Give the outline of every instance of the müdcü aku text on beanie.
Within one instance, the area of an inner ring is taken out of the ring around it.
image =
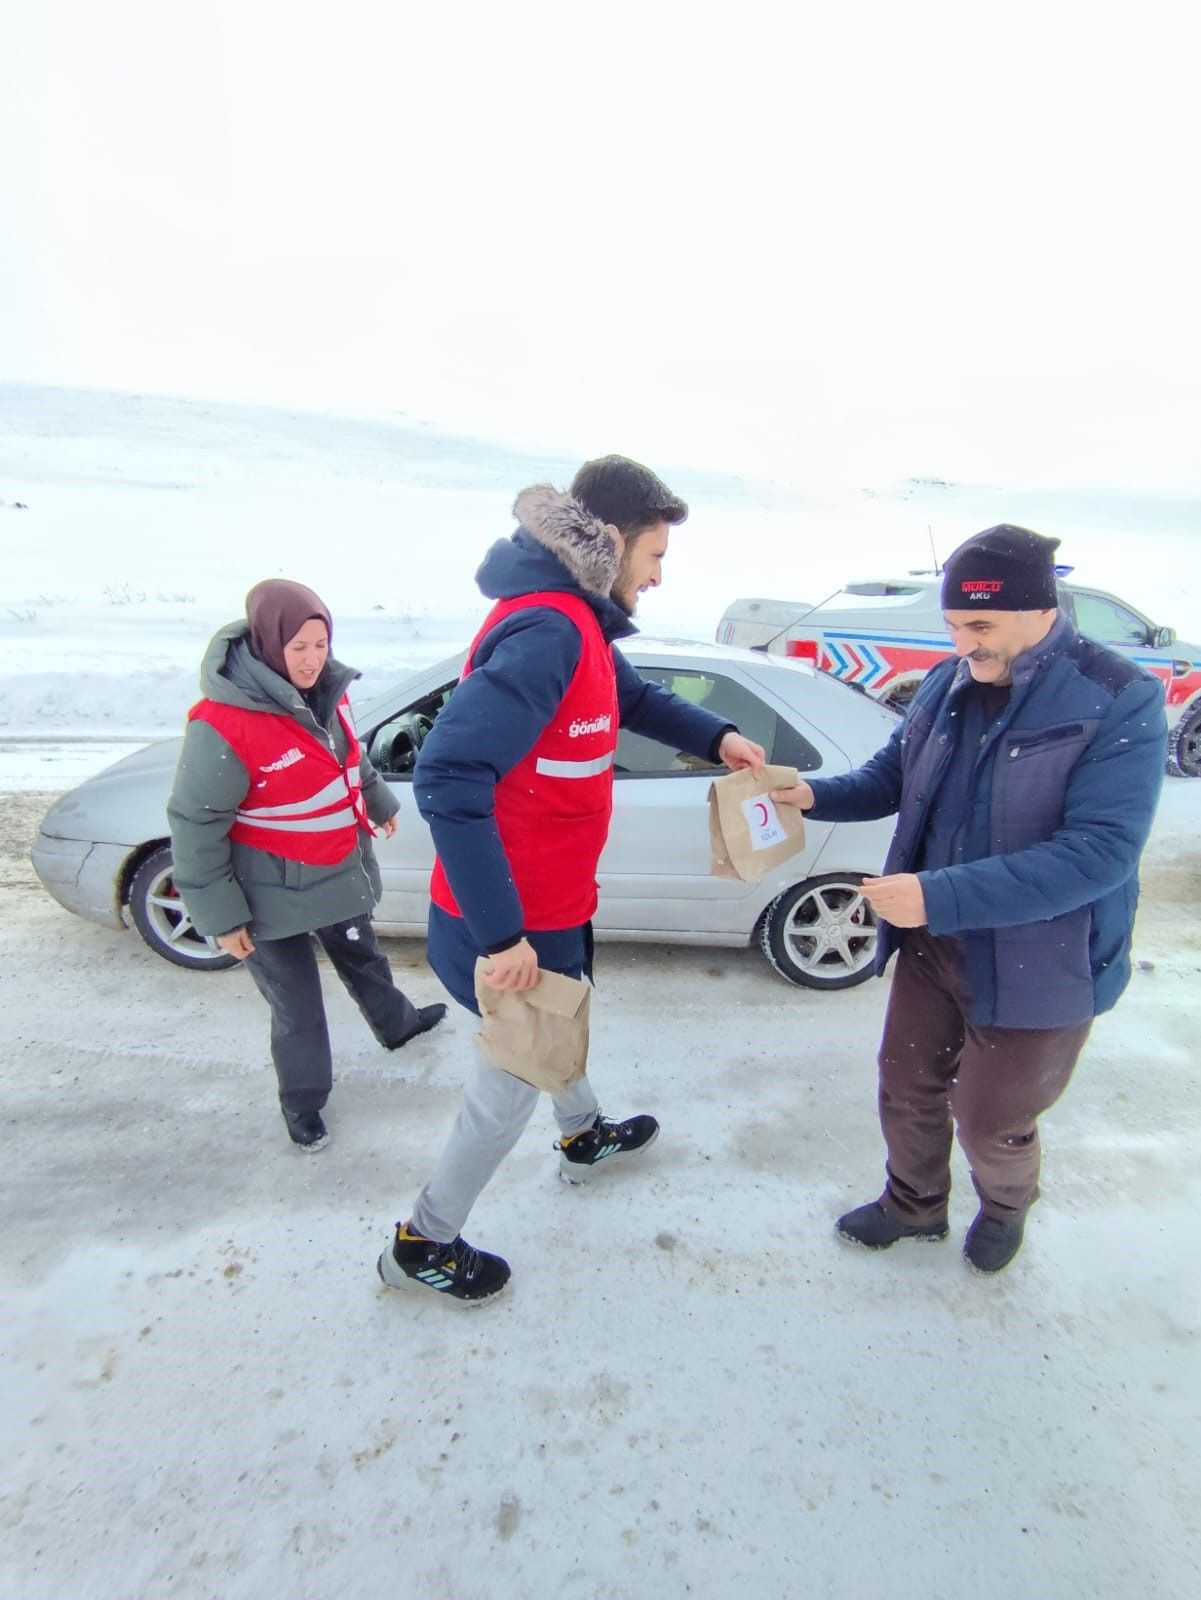
[[[1016,525],[1002,524],[980,532],[960,545],[946,561],[941,592],[941,609],[957,611],[974,610],[1024,611],[1050,609],[1058,606],[1053,554],[1061,542]]]

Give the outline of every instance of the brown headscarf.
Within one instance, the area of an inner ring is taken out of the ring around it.
[[[302,584],[282,579],[270,579],[256,584],[246,596],[246,614],[251,628],[251,647],[255,655],[283,678],[288,678],[283,649],[308,620],[316,618],[324,621],[332,643],[332,621],[326,605],[314,592]]]

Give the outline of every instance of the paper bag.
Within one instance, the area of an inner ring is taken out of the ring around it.
[[[491,963],[481,956],[475,965],[475,992],[484,1025],[476,1039],[487,1062],[552,1095],[559,1094],[584,1075],[587,1063],[591,988],[587,982],[544,970],[536,987],[520,993],[500,990],[484,982],[483,975]]]
[[[751,883],[804,848],[804,828],[800,808],[787,805],[777,806],[769,797],[770,790],[790,788],[798,783],[796,768],[768,765],[758,779],[746,768],[713,781],[708,792],[712,875]]]

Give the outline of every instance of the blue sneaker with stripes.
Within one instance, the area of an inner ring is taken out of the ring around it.
[[[510,1277],[510,1267],[503,1258],[473,1248],[460,1237],[445,1244],[410,1233],[407,1224],[398,1224],[393,1243],[380,1255],[377,1265],[378,1276],[386,1286],[398,1289],[423,1286],[454,1299],[469,1302],[481,1302],[502,1290]]]
[[[561,1138],[554,1147],[560,1152],[560,1177],[565,1182],[575,1185],[589,1182],[596,1167],[611,1157],[636,1153],[647,1149],[659,1135],[659,1125],[654,1116],[638,1115],[621,1122],[606,1120],[599,1112],[593,1125],[579,1134]]]

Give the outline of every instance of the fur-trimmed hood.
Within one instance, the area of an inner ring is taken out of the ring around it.
[[[521,524],[509,537],[499,539],[489,548],[475,576],[480,590],[489,600],[505,600],[541,591],[573,593],[584,599],[596,614],[606,640],[611,641],[630,636],[638,631],[629,616],[610,596],[620,563],[612,531],[585,511],[571,496],[540,484],[521,492],[513,509]]]
[[[601,599],[608,597],[617,575],[620,559],[614,530],[589,513],[571,496],[548,485],[535,485],[521,491],[512,509],[522,527],[540,544],[558,558],[586,593]]]

